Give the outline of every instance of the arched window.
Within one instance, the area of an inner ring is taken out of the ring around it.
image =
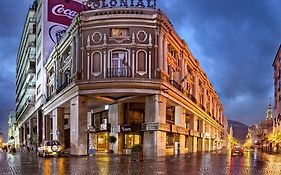
[[[140,75],[145,75],[147,72],[147,55],[146,51],[142,50],[138,51],[137,54],[136,63],[137,73]]]
[[[100,72],[101,70],[100,66],[101,64],[101,54],[99,52],[95,52],[92,57],[92,72]]]

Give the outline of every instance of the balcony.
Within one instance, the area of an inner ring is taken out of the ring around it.
[[[67,87],[69,83],[66,82],[64,83],[60,86],[57,88],[56,93],[57,94],[63,90],[63,89]]]
[[[28,55],[30,61],[34,61],[35,62],[36,61],[35,56],[36,56],[35,51],[30,51]]]
[[[131,77],[131,69],[129,68],[108,68],[107,71],[107,78],[118,78],[127,77]]]
[[[183,90],[182,86],[177,82],[175,80],[171,80],[169,81],[171,85],[172,85],[177,89],[182,92]]]
[[[36,43],[33,41],[29,41],[28,43],[28,47],[36,48],[34,47],[36,47]]]
[[[197,101],[195,97],[191,94],[188,94],[188,98],[190,99],[195,103],[197,103]]]

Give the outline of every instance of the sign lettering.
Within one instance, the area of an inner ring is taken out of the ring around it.
[[[156,0],[89,0],[83,3],[83,4],[89,8],[94,10],[96,9],[109,8],[120,7],[124,7],[128,8],[130,7],[147,8],[156,8]]]

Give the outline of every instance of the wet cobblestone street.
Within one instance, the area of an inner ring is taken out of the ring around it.
[[[258,152],[246,152],[243,157],[231,157],[228,152],[195,154],[191,154],[178,156],[160,157],[155,160],[146,160],[139,162],[131,162],[130,157],[128,156],[103,155],[101,154],[91,157],[86,156],[82,157],[69,156],[59,157],[52,157],[44,158],[38,157],[33,153],[24,153],[20,152],[13,154],[9,154],[5,152],[0,152],[0,174],[3,175],[9,174],[28,175],[40,175],[65,174],[82,175],[86,174],[95,175],[121,175],[132,174],[136,175],[141,174],[149,175],[153,174],[160,175],[177,175],[186,174],[195,175],[199,174],[216,175],[222,174],[235,175],[248,175],[269,174],[276,175],[281,174],[281,155],[270,155]]]

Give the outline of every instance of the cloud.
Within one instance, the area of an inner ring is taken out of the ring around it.
[[[265,111],[269,102],[269,98],[273,96],[273,80],[272,63],[281,39],[281,24],[278,9],[281,5],[281,1],[266,1],[258,0],[254,3],[249,0],[245,1],[239,0],[232,1],[218,0],[214,1],[204,0],[198,1],[184,0],[178,0],[165,4],[160,4],[180,35],[186,40],[193,54],[199,60],[201,65],[214,86],[224,106],[225,113],[229,118],[251,124],[256,123],[265,118]]]
[[[265,112],[269,101],[269,97],[273,97],[273,80],[272,63],[281,40],[280,1],[276,0],[267,1],[263,0],[256,0],[253,4],[253,0],[202,0],[198,1],[190,0],[178,0],[168,1],[166,0],[158,2],[160,8],[167,14],[179,35],[185,39],[194,56],[199,60],[202,67],[213,84],[224,106],[225,114],[231,119],[238,120],[248,124],[256,123],[265,118]],[[1,20],[0,29],[0,58],[1,62],[0,67],[1,71],[0,78],[0,119],[1,127],[6,127],[7,117],[11,109],[14,109],[15,97],[15,66],[18,47],[28,7],[32,4],[32,0],[11,2],[7,1],[1,2],[0,11],[0,16]]]
[[[7,129],[8,116],[11,110],[15,110],[15,82],[16,74],[15,76],[16,68],[16,58],[23,26],[29,5],[31,4],[31,0],[26,1],[21,1],[11,2],[7,1],[1,2],[0,11],[1,24],[0,25],[0,61],[1,59],[0,68],[1,72],[0,77],[0,122],[0,132],[6,133]]]

